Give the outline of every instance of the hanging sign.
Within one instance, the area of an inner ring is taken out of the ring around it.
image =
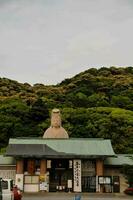
[[[74,160],[73,164],[74,176],[74,192],[81,192],[81,160]]]

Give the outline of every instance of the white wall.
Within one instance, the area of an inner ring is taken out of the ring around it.
[[[13,179],[13,180],[15,184],[16,170],[0,170],[0,177],[8,179]]]

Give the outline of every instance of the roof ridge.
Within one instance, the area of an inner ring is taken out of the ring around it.
[[[25,140],[30,139],[44,140],[109,140],[111,139],[97,138],[49,138],[35,137],[18,137],[14,138],[9,138],[15,140],[16,139],[20,139],[18,140],[23,139],[27,139]]]

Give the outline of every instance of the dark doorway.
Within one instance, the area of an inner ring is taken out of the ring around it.
[[[57,160],[52,160],[51,163],[51,169],[49,170],[50,176],[49,190],[50,192],[61,191],[67,191],[67,184],[69,179],[73,180],[72,179],[72,169],[69,168],[69,160],[65,160],[55,159]]]
[[[112,179],[113,185],[113,192],[115,193],[119,193],[120,191],[120,180],[119,176],[113,176],[113,181]]]

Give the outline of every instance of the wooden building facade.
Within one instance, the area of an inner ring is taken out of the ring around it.
[[[7,146],[6,156],[13,156],[16,160],[16,184],[25,192],[53,191],[57,191],[90,192],[104,192],[105,188],[105,185],[111,185],[108,187],[108,191],[112,192],[111,183],[112,181],[110,176],[106,175],[106,178],[104,175],[104,163],[105,159],[111,157],[115,157],[115,154],[112,148],[110,140],[98,139],[71,139],[73,138],[65,139],[60,139],[32,138],[20,138],[16,139],[10,139],[8,147]]]

